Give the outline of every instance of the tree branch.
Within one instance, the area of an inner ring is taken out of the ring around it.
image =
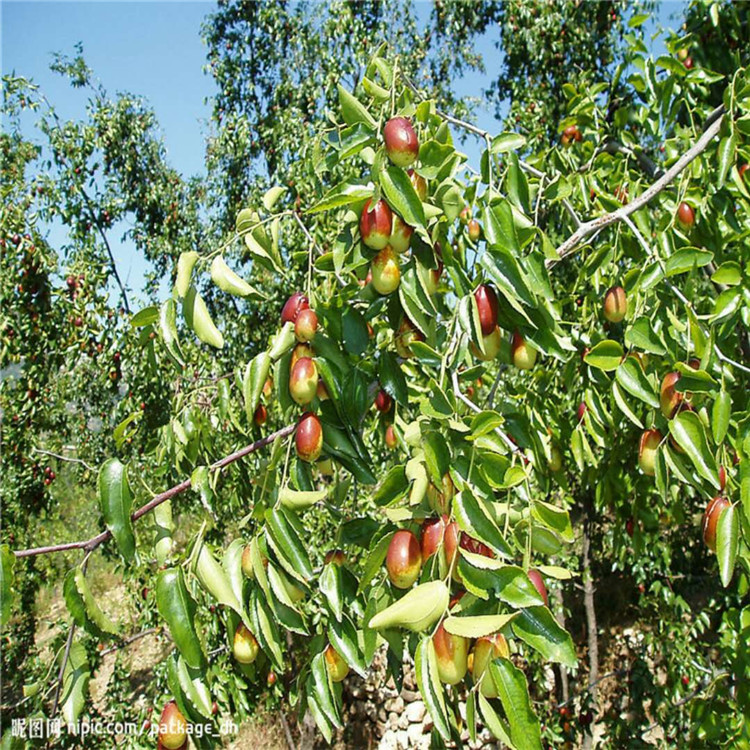
[[[13,551],[16,558],[28,557],[73,549],[82,549],[91,552],[111,537],[111,532],[107,530],[89,539],[42,547]],[[217,471],[261,448],[280,438],[286,437],[295,431],[297,423],[287,426],[243,448],[216,462],[209,467],[211,471]],[[136,510],[131,516],[132,521],[136,521],[164,502],[191,488],[191,480],[187,479],[153,498],[147,503]]]
[[[626,205],[613,212],[605,214],[583,224],[564,242],[557,249],[558,259],[547,259],[546,266],[551,266],[573,253],[586,238],[595,232],[618,221],[621,221],[650,202],[657,195],[662,191],[699,155],[703,152],[718,133],[723,122],[724,108],[722,107],[710,114],[707,122],[707,126],[697,142],[687,151],[655,182],[642,194]]]

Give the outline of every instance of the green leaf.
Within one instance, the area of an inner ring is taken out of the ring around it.
[[[331,188],[320,201],[310,208],[306,213],[313,214],[365,201],[373,196],[373,189],[365,185],[354,183],[344,182]]]
[[[116,542],[119,550],[127,562],[132,562],[135,557],[135,540],[131,518],[132,497],[128,481],[126,467],[117,459],[113,458],[105,461],[100,470],[98,478],[99,503],[106,525]]]
[[[537,305],[535,297],[527,285],[525,277],[515,257],[504,247],[492,244],[482,257],[481,262],[490,275],[492,279],[509,301],[518,300],[528,307],[535,308]]]
[[[175,288],[179,298],[183,298],[187,294],[191,281],[193,269],[200,256],[196,251],[182,252],[178,258]]]
[[[456,153],[453,145],[443,144],[435,140],[427,140],[420,144],[419,153],[420,166],[419,173],[426,179],[431,180],[437,177],[445,163],[449,159]]]
[[[449,720],[444,697],[443,688],[438,675],[437,658],[431,636],[424,636],[418,644],[415,655],[416,682],[429,714],[440,735],[446,740],[450,740],[450,731]]]
[[[719,168],[715,180],[715,189],[720,190],[723,186],[730,169],[735,160],[736,144],[736,137],[733,132],[732,135],[723,137],[719,143],[718,152],[718,164]]]
[[[453,511],[460,528],[471,536],[485,543],[497,553],[507,557],[512,557],[511,548],[505,540],[500,530],[488,512],[486,503],[481,503],[467,486],[453,498]]]
[[[176,322],[176,302],[171,298],[166,300],[160,307],[159,322],[159,332],[165,347],[170,356],[181,366],[184,366],[184,360],[178,338]]]
[[[437,487],[441,487],[444,475],[450,470],[451,458],[449,447],[445,439],[441,433],[433,430],[423,435],[423,440],[422,445],[425,457],[425,463],[431,480]]]
[[[682,362],[677,362],[674,368],[680,373],[681,377],[675,384],[675,390],[679,392],[690,392],[711,393],[716,391],[718,387],[718,383],[709,373],[704,370],[699,369],[697,370]]]
[[[467,590],[479,597],[485,599],[490,591],[494,591],[499,599],[517,608],[543,604],[541,596],[521,567],[509,565],[501,561],[461,549],[458,568]]]
[[[405,495],[409,488],[409,484],[404,466],[396,466],[391,468],[375,489],[373,493],[373,502],[380,507],[390,505]]]
[[[63,674],[62,687],[60,693],[60,702],[62,718],[67,725],[76,725],[85,705],[90,677],[90,672],[85,647],[78,641],[74,641],[71,646]],[[64,651],[61,650],[59,660],[64,659]]]
[[[460,299],[458,311],[459,313],[459,321],[463,330],[469,335],[471,341],[477,348],[480,352],[485,353],[484,342],[476,299],[473,293],[469,293]]]
[[[517,613],[512,614],[467,616],[450,616],[445,619],[443,623],[446,630],[450,633],[468,638],[477,638],[493,634],[499,631],[515,618]]]
[[[497,690],[498,695],[509,722],[512,745],[519,750],[534,750],[541,749],[541,733],[539,720],[533,710],[529,696],[526,675],[508,659],[502,657],[489,662],[489,672]]]
[[[196,612],[196,605],[186,588],[182,570],[178,568],[167,568],[159,573],[156,586],[157,607],[160,614],[167,624],[173,639],[186,663],[191,667],[197,669],[202,668],[204,664],[204,654],[195,628]]]
[[[573,532],[568,511],[557,507],[549,503],[536,499],[532,505],[532,516],[543,525],[557,533],[565,542],[572,542],[574,538]]]
[[[409,226],[425,228],[426,223],[423,206],[406,172],[400,168],[391,166],[380,173],[380,184],[387,202],[403,219]]]
[[[336,620],[340,622],[342,618],[343,611],[342,588],[341,571],[339,566],[333,563],[325,564],[319,580],[320,591],[325,597],[330,610],[333,614]]]
[[[711,277],[712,282],[719,284],[723,284],[733,286],[741,283],[742,279],[742,270],[740,264],[736,261],[726,261],[720,265]]]
[[[712,252],[693,247],[686,247],[678,249],[675,253],[668,257],[665,264],[666,270],[666,275],[669,277],[684,273],[696,268],[705,266],[712,262],[714,256]]]
[[[563,664],[571,668],[575,667],[577,663],[575,649],[569,634],[557,623],[549,609],[543,606],[535,606],[521,610],[518,616],[512,623],[514,633],[521,639],[541,654],[545,659]]]
[[[304,582],[310,580],[313,574],[306,543],[301,540],[293,525],[287,517],[285,511],[281,509],[270,509],[265,512],[266,528],[266,537],[276,553],[282,566],[294,577]]]
[[[131,326],[135,327],[135,328],[147,326],[157,322],[159,315],[159,307],[155,305],[152,305],[142,309],[131,317]]]
[[[15,582],[14,567],[15,561],[15,557],[7,544],[3,544],[0,548],[0,627],[4,626],[7,622],[10,616],[13,599],[13,593]]]
[[[286,192],[287,188],[280,186],[275,186],[267,190],[262,199],[262,202],[267,211],[271,212],[282,195]]]
[[[660,356],[666,354],[666,349],[658,336],[654,331],[650,321],[644,317],[640,317],[626,330],[625,337],[625,343],[627,346],[637,348]]]
[[[349,353],[358,356],[365,352],[369,343],[369,335],[366,321],[360,312],[355,308],[350,306],[342,313],[342,322],[343,340],[344,346]]]
[[[223,348],[224,342],[222,335],[213,322],[205,302],[195,287],[191,286],[183,300],[182,311],[187,325],[202,342],[219,349]]]
[[[725,588],[731,583],[738,548],[739,522],[734,505],[730,505],[722,511],[717,523],[716,532],[716,551],[722,584]]]
[[[358,122],[364,122],[372,128],[376,128],[377,124],[375,120],[363,104],[351,93],[338,83],[338,95],[342,116],[345,121],[348,125],[352,125]]]
[[[408,402],[408,388],[406,380],[396,355],[393,352],[383,351],[380,357],[378,371],[379,380],[382,388],[401,405],[406,406]]]
[[[345,615],[338,621],[334,619],[328,622],[328,634],[329,640],[336,650],[352,669],[361,676],[365,676],[367,667],[359,646],[357,631],[349,617]]]
[[[716,445],[720,445],[723,441],[727,433],[731,412],[731,397],[723,388],[719,393],[714,401],[712,411],[711,424],[714,442]]]
[[[65,579],[63,589],[67,608],[78,625],[97,638],[101,638],[118,634],[117,626],[103,613],[91,592],[85,575],[81,567],[76,567],[67,572]]]
[[[618,342],[606,339],[596,344],[584,357],[584,361],[589,365],[605,371],[611,371],[616,369],[622,360],[624,353],[622,346]]]
[[[740,288],[731,288],[721,292],[715,301],[711,321],[714,322],[728,318],[738,310],[742,301],[742,292]]]
[[[507,746],[509,748],[513,748],[514,746],[510,737],[510,730],[507,724],[500,718],[490,702],[481,692],[477,692],[480,711],[485,724],[492,734],[499,739],[503,746]]]
[[[246,414],[248,422],[251,423],[253,419],[254,413],[259,403],[262,391],[269,374],[272,362],[271,358],[268,352],[261,352],[247,365],[243,379],[243,396]]]
[[[685,451],[699,475],[718,489],[719,485],[716,462],[709,449],[703,424],[698,415],[693,412],[682,411],[669,424],[670,432],[679,446]]]
[[[255,300],[259,300],[265,298],[262,294],[230,268],[224,259],[222,255],[217,255],[212,262],[210,270],[212,280],[217,287],[223,291],[234,296],[251,298]]]
[[[490,149],[493,154],[509,152],[522,149],[526,144],[526,138],[521,134],[513,132],[505,132],[496,136],[492,139]]]
[[[210,516],[215,517],[215,513],[213,507],[213,490],[211,486],[209,470],[207,466],[197,466],[191,474],[191,489],[199,495],[203,507]]]
[[[632,409],[625,397],[619,384],[615,381],[612,387],[612,391],[615,402],[624,415],[639,428],[643,429],[644,425],[640,419]]]
[[[194,571],[202,587],[209,594],[220,604],[229,607],[241,617],[248,628],[251,626],[241,600],[237,596],[225,568],[220,565],[207,545],[201,539],[199,548],[195,554]]]
[[[659,398],[652,383],[647,377],[638,361],[633,357],[628,357],[616,368],[616,377],[617,381],[623,388],[627,392],[646,403],[654,408],[659,408],[660,403]]]

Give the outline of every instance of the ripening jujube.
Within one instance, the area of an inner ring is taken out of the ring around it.
[[[638,464],[643,473],[649,476],[654,476],[657,450],[663,438],[662,433],[657,429],[651,429],[643,432],[640,439],[639,445]]]
[[[715,497],[708,503],[702,519],[702,535],[705,543],[711,551],[716,551],[717,531],[717,526],[721,515],[732,503],[725,497],[720,495]]]
[[[411,531],[401,529],[394,534],[389,545],[386,556],[386,569],[391,583],[397,588],[403,589],[410,588],[419,576],[422,562],[420,545],[415,535]]]
[[[513,362],[516,367],[523,370],[529,370],[533,368],[537,357],[537,350],[521,335],[519,331],[515,331],[513,335],[511,346],[511,353]]]
[[[303,357],[297,361],[292,369],[290,376],[289,387],[290,393],[294,401],[300,405],[304,406],[311,403],[316,394],[318,385],[319,378],[316,364],[311,358]]]
[[[441,623],[435,632],[432,639],[437,659],[438,675],[441,682],[452,685],[456,685],[464,679],[468,668],[468,655],[470,642],[468,638],[450,633],[445,629],[444,623]]]
[[[499,657],[509,658],[509,648],[506,640],[502,634],[498,633],[478,638],[474,645],[471,669],[472,677],[475,683],[481,679],[480,692],[487,698],[494,698],[498,697],[497,689],[491,675],[486,672],[489,662]]]
[[[300,312],[309,308],[309,299],[301,292],[296,292],[288,298],[282,309],[281,316],[282,325],[288,322],[295,323]]]
[[[187,723],[184,716],[177,706],[176,702],[173,700],[167,703],[162,712],[159,722],[159,741],[166,750],[180,750],[187,741]]]
[[[498,300],[494,289],[490,285],[482,284],[475,290],[474,295],[477,306],[482,334],[486,336],[492,334],[497,325],[498,319]]]
[[[619,323],[625,318],[627,311],[627,299],[625,291],[622,286],[613,286],[606,292],[604,302],[604,316],[607,321],[614,323]]]
[[[371,260],[372,281],[372,285],[379,294],[384,295],[389,295],[397,289],[400,283],[400,278],[401,274],[397,255],[390,246],[386,246]]]
[[[375,250],[381,250],[387,246],[391,235],[393,219],[392,211],[386,202],[381,199],[373,207],[371,199],[366,202],[360,216],[360,233],[363,243],[368,247]]]
[[[322,426],[317,416],[310,412],[306,412],[299,420],[295,435],[295,444],[298,457],[302,460],[308,462],[313,462],[317,460],[322,452],[323,442],[323,435]]]
[[[546,607],[548,605],[548,595],[545,583],[541,573],[534,569],[527,571],[527,576],[535,587],[542,598]]]
[[[393,164],[400,167],[406,167],[410,165],[417,159],[419,151],[419,142],[411,123],[406,117],[393,117],[386,122],[383,131],[386,153]]]

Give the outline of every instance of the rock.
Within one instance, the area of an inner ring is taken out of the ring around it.
[[[408,704],[414,701],[417,701],[421,699],[421,697],[419,693],[415,691],[404,688],[401,692],[401,696],[405,703]]]
[[[407,719],[410,723],[420,723],[423,721],[426,711],[425,705],[421,700],[416,700],[408,704],[405,709],[404,714]]]
[[[396,729],[398,725],[399,718],[399,714],[395,712],[390,712],[388,715],[388,724],[389,728]]]
[[[385,709],[386,708],[380,708],[378,711],[377,716],[378,720],[382,722],[386,722],[387,718],[387,713]]]
[[[386,700],[385,705],[385,709],[390,712],[401,713],[404,709],[404,700],[399,696]]]
[[[389,730],[383,736],[378,746],[378,750],[398,750],[398,746],[397,739],[395,731]]]
[[[398,731],[396,735],[398,746],[401,750],[408,750],[409,746],[409,740],[408,735],[406,731]]]
[[[407,730],[410,725],[409,721],[403,713],[398,717],[397,725],[398,729],[403,730]]]
[[[407,734],[411,747],[417,747],[425,735],[423,734],[421,725],[413,724],[408,727]]]

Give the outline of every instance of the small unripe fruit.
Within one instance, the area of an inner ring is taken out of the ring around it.
[[[511,347],[512,360],[516,367],[523,370],[529,370],[533,368],[537,357],[537,350],[523,338],[519,331],[514,331]]]
[[[403,117],[394,117],[387,121],[384,127],[383,134],[387,154],[392,163],[400,167],[406,167],[410,165],[417,159],[419,151],[419,143],[415,132],[409,120]]]
[[[671,419],[676,413],[684,399],[684,394],[676,390],[675,385],[681,376],[679,372],[675,371],[666,374],[662,381],[660,392],[660,405],[662,413],[667,419]]]
[[[427,184],[425,179],[416,173],[413,169],[409,169],[407,173],[411,183],[420,200],[424,202],[427,196]]]
[[[318,326],[318,318],[316,313],[312,310],[308,308],[300,311],[295,322],[295,335],[298,341],[304,343],[311,341],[315,336]]]
[[[694,62],[692,58],[693,57],[687,57],[684,61],[683,63],[685,68],[689,70],[693,68],[694,66]]]
[[[695,219],[695,211],[690,205],[685,202],[681,202],[677,211],[677,218],[679,222],[686,230],[693,226]]]
[[[398,441],[394,426],[391,424],[386,427],[385,436],[385,444],[391,451],[397,447]]]
[[[483,361],[491,361],[497,357],[502,347],[502,336],[499,327],[495,326],[494,330],[488,335],[483,335],[484,353],[480,352],[478,348],[472,343],[470,348],[475,357]]]
[[[271,395],[273,387],[273,382],[271,378],[267,378],[264,384],[263,389],[263,394],[267,399]]]
[[[409,248],[413,231],[413,227],[405,223],[401,217],[394,213],[393,216],[393,223],[389,241],[390,247],[398,253],[405,253]]]
[[[471,219],[467,226],[468,231],[468,235],[471,241],[475,242],[479,240],[481,233],[481,228],[479,222],[475,219]]]
[[[277,681],[277,677],[276,673],[273,670],[268,673],[267,678],[267,686],[269,687],[273,687]]]
[[[330,397],[327,389],[322,379],[319,379],[316,392],[317,397],[321,402],[329,399]]]
[[[406,317],[404,317],[398,331],[395,341],[396,350],[402,358],[407,359],[414,356],[410,348],[411,344],[418,341],[420,342],[424,341],[424,336],[420,330]]]
[[[562,454],[559,447],[556,445],[552,445],[550,448],[550,457],[548,465],[551,472],[555,472],[559,471],[562,467]]]
[[[548,606],[548,595],[545,583],[541,574],[539,571],[532,569],[527,572],[527,575],[543,599],[545,606]]]
[[[639,445],[638,464],[643,473],[649,476],[654,476],[655,472],[656,453],[663,438],[662,433],[657,429],[651,429],[643,432],[640,439]]]
[[[267,417],[267,412],[266,408],[263,404],[259,404],[254,413],[253,420],[256,426],[261,426],[266,423]]]
[[[718,471],[718,476],[720,487],[720,491],[723,492],[726,486],[726,472],[725,467],[721,464]]]
[[[445,473],[442,479],[441,487],[437,488],[431,481],[427,488],[426,494],[429,506],[433,511],[442,515],[450,513],[452,500],[455,494],[455,486],[449,473]]]
[[[494,698],[498,697],[497,689],[490,675],[485,673],[490,662],[498,657],[509,658],[510,653],[507,642],[502,634],[497,633],[493,635],[480,637],[474,645],[472,662],[471,667],[472,677],[475,683],[481,679],[480,692],[487,698]]]
[[[179,709],[174,701],[169,701],[165,706],[161,715],[159,723],[159,741],[166,750],[180,750],[187,740],[187,723],[184,716]]]
[[[336,565],[340,567],[345,564],[346,560],[345,553],[340,549],[329,550],[326,555],[324,559],[324,564],[332,564]]]
[[[464,679],[468,668],[469,639],[449,633],[441,622],[433,636],[432,641],[436,652],[439,679],[445,684],[456,685]]]
[[[309,309],[309,300],[302,292],[296,292],[291,295],[282,308],[281,317],[281,321],[282,325],[288,322],[295,323],[298,315],[302,310]]]
[[[289,385],[290,393],[295,402],[303,406],[309,404],[316,395],[318,383],[318,371],[314,361],[307,357],[303,357],[296,362],[291,372]]]
[[[325,660],[327,669],[332,682],[336,683],[344,680],[349,672],[349,666],[330,643],[325,650]]]
[[[579,424],[583,420],[587,409],[586,403],[582,401],[579,405],[577,411],[577,417]]]
[[[295,442],[297,454],[300,459],[307,462],[313,462],[317,460],[322,452],[323,442],[323,435],[322,426],[317,416],[310,412],[306,412],[299,420],[295,436]]]
[[[635,526],[635,522],[632,517],[627,520],[626,525],[626,532],[631,539],[634,534]]]
[[[728,499],[723,496],[716,496],[707,505],[702,521],[702,532],[704,541],[711,551],[716,551],[716,543],[717,527],[719,519],[723,511],[731,505]]]
[[[258,643],[255,637],[242,622],[240,623],[235,632],[233,642],[233,654],[235,659],[242,664],[250,664],[254,662],[258,655],[259,649]]]
[[[252,563],[252,554],[250,545],[245,545],[241,558],[241,568],[244,575],[250,579],[254,579],[254,571]]]
[[[375,405],[377,410],[382,413],[388,412],[392,406],[392,400],[389,394],[385,391],[381,389],[377,394],[375,400]]]
[[[474,293],[474,295],[477,305],[482,334],[486,336],[492,334],[497,326],[498,314],[498,300],[494,289],[488,285],[480,285]]]
[[[682,48],[678,50],[677,55],[678,59],[683,62],[685,61],[689,54],[687,49],[686,48]]]
[[[397,256],[390,246],[385,246],[373,259],[371,263],[372,279],[372,285],[379,294],[384,295],[390,294],[398,288],[401,274]]]
[[[399,589],[409,589],[418,578],[422,563],[420,545],[415,535],[410,530],[399,530],[393,536],[388,548],[386,558],[386,567],[389,578],[392,584]]]
[[[625,290],[620,286],[610,287],[605,296],[604,305],[604,316],[609,322],[618,323],[624,319],[627,311],[627,300]]]
[[[392,211],[385,201],[381,199],[373,207],[371,199],[366,202],[360,217],[360,233],[363,243],[371,249],[380,250],[387,246],[390,238],[393,220]]]
[[[468,224],[472,217],[472,211],[471,207],[467,205],[461,211],[459,215],[459,220],[464,226],[468,225]]]

